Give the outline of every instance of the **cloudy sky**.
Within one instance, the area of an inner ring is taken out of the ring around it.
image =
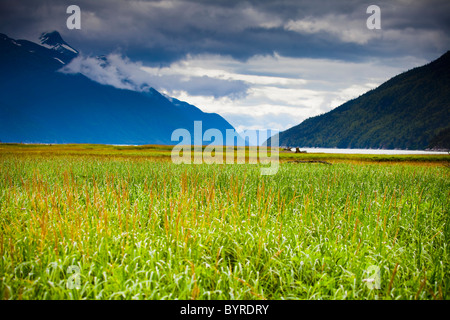
[[[57,30],[69,44],[81,51],[82,55],[65,68],[65,72],[80,72],[99,82],[131,90],[144,90],[149,86],[171,96],[195,105],[204,111],[219,113],[240,131],[246,129],[286,129],[299,123],[309,117],[324,113],[376,87],[393,76],[436,59],[450,49],[450,0],[404,0],[372,1],[350,0],[346,1],[330,0],[303,1],[297,0],[167,0],[161,1],[145,0],[72,0],[68,1],[0,0],[0,32],[14,38],[36,41],[42,32]],[[66,25],[68,5],[77,4],[81,10],[81,30],[69,30]],[[366,22],[371,15],[366,12],[369,5],[378,5],[381,11],[381,29],[368,30]],[[108,65],[95,58],[100,55],[107,56]]]

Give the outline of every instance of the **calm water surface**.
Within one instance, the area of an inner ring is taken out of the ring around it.
[[[449,154],[448,152],[434,151],[412,150],[394,150],[372,149],[348,149],[326,148],[300,148],[301,151],[307,151],[307,153],[333,153],[340,154],[338,153],[345,154],[373,154],[396,155],[422,155],[420,154],[427,155],[433,154],[440,155],[445,155]]]

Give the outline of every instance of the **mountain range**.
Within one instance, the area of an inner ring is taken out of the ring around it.
[[[122,89],[96,82],[79,73],[71,74],[58,72],[81,53],[64,41],[57,31],[42,34],[38,43],[25,40],[16,40],[0,33],[0,132],[0,142],[51,143],[143,144],[178,144],[171,140],[172,132],[178,128],[187,129],[193,138],[194,121],[202,121],[202,131],[212,128],[220,130],[224,137],[227,129],[235,129],[223,117],[214,113],[206,113],[194,106],[162,94],[150,87],[142,91],[137,91]],[[236,140],[238,145],[242,144],[240,137]],[[210,144],[210,141],[203,141],[203,144]]]
[[[300,147],[345,148],[398,149],[420,150],[425,149],[450,149],[450,51],[428,64],[408,71],[396,76],[374,89],[324,114],[310,118],[287,130],[279,133],[279,142],[281,146]]]

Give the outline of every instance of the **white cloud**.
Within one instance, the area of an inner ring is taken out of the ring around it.
[[[386,52],[411,48],[413,52],[417,48],[431,48],[441,52],[448,50],[448,44],[450,40],[450,36],[442,29],[433,29],[420,27],[414,24],[410,24],[401,27],[395,26],[395,20],[382,18],[381,30],[369,30],[366,25],[366,20],[369,15],[332,14],[321,16],[310,16],[297,20],[290,20],[283,25],[283,29],[307,35],[322,35],[334,37],[345,43],[353,43],[359,45],[369,45],[377,43],[382,46],[386,46]],[[382,11],[391,14],[396,11],[393,7]],[[413,48],[410,44],[414,44]]]
[[[193,95],[188,92],[178,83],[169,84],[163,89],[164,93],[195,105],[204,111],[219,113],[239,130],[252,129],[273,129],[284,130],[299,123],[309,117],[324,113],[374,88],[390,78],[413,67],[423,65],[426,61],[414,58],[375,60],[364,62],[347,62],[323,59],[291,58],[276,55],[272,56],[256,56],[245,62],[238,61],[226,56],[212,55],[189,56],[184,60],[163,68],[142,67],[146,72],[163,78],[169,75],[173,77],[206,76],[211,79],[234,80],[244,81],[249,87],[244,97],[233,99],[226,97],[215,98],[211,95]]]
[[[323,32],[330,34],[337,37],[342,41],[345,42],[361,44],[365,44],[372,39],[381,37],[381,32],[377,32],[372,30],[367,29],[366,24],[365,16],[359,19],[353,19],[347,15],[342,14],[338,15],[330,15],[332,14],[321,17],[309,17],[299,20],[291,20],[286,23],[284,27],[287,30],[305,34],[313,34]]]
[[[74,59],[66,66],[61,69],[61,72],[71,74],[80,73],[97,82],[102,84],[109,85],[122,89],[126,89],[136,91],[145,91],[150,87],[151,77],[145,72],[141,70],[142,65],[140,63],[132,62],[127,58],[124,58],[117,54],[110,54],[106,57],[99,58],[97,57],[88,57],[80,55]]]
[[[61,70],[68,73],[81,73],[98,82],[124,89],[139,91],[147,90],[151,86],[163,93],[194,105],[206,112],[212,112],[220,114],[239,130],[256,129],[272,129],[283,130],[298,124],[307,118],[324,113],[351,99],[355,98],[394,76],[413,67],[421,65],[426,62],[413,58],[375,60],[363,62],[347,62],[324,59],[294,58],[283,57],[276,54],[272,56],[256,56],[244,62],[235,60],[228,56],[212,55],[190,56],[167,67],[153,68],[135,62],[116,54],[111,54],[103,59],[79,56]]]
[[[211,95],[216,98],[226,96],[234,99],[245,96],[248,87],[244,81],[218,77],[214,76],[211,77],[206,74],[191,72],[192,73],[170,72],[162,73],[150,68],[144,67],[141,62],[132,62],[127,58],[114,53],[103,57],[92,57],[80,55],[63,68],[60,72],[73,74],[80,73],[99,83],[113,86],[117,88],[138,91],[146,91],[151,87],[161,91],[182,88],[192,95]]]

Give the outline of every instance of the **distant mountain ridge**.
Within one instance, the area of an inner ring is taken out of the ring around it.
[[[224,118],[214,113],[206,113],[187,103],[167,98],[151,87],[143,93],[100,84],[80,74],[65,74],[57,71],[78,56],[79,52],[64,41],[57,31],[41,34],[40,44],[24,40],[14,40],[0,33],[0,120],[0,142],[52,143],[142,144],[178,144],[170,139],[173,131],[179,128],[187,129],[193,135],[194,121],[203,121],[203,132],[210,128],[218,129],[225,135],[227,129],[234,129]],[[208,140],[203,144],[211,144]]]
[[[449,139],[450,133],[450,50],[438,59],[428,64],[411,70],[394,77],[376,88],[355,99],[349,101],[327,113],[307,119],[298,125],[280,133],[279,140],[281,146],[305,147],[344,148],[403,149],[424,149],[428,148],[445,149],[450,149]]]

